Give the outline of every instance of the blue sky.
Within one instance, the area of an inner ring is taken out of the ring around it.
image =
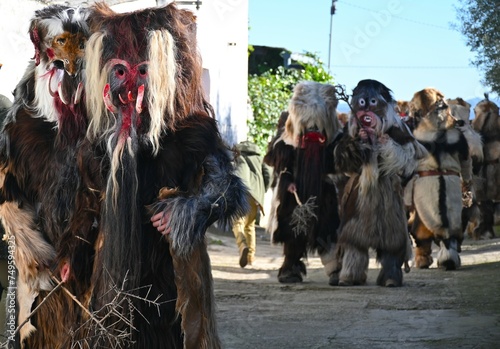
[[[434,87],[440,90],[449,98],[461,97],[465,99],[481,98],[489,89],[481,84],[482,73],[470,64],[474,55],[466,45],[462,34],[451,27],[452,23],[458,24],[455,7],[461,4],[456,0],[337,0],[336,5],[336,12],[333,16],[332,29],[330,70],[335,79],[335,83],[344,84],[350,93],[359,80],[369,78],[378,80],[393,90],[396,99],[410,100],[414,93],[426,87]],[[283,47],[297,53],[314,52],[319,55],[327,68],[330,30],[330,10],[331,0],[312,0],[308,1],[288,0],[249,0],[249,44]]]

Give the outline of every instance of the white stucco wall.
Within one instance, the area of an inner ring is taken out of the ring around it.
[[[44,6],[39,3],[27,0],[18,0],[14,1],[0,0],[0,63],[4,65],[0,70],[0,94],[4,95],[12,101],[12,93],[17,83],[21,78],[28,63],[34,54],[34,50],[28,34],[29,22],[35,10],[42,8]]]
[[[204,62],[204,67],[210,71],[210,101],[215,109],[223,137],[231,144],[246,140],[248,131],[246,122],[247,118],[248,54],[248,0],[205,0],[199,11],[199,27],[198,34],[200,48]]]
[[[207,88],[210,92],[209,99],[216,112],[216,117],[219,122],[220,130],[224,138],[230,145],[246,139],[248,130],[246,123],[247,118],[248,24],[248,0],[204,0],[198,11],[195,6],[178,6],[192,10],[198,17],[198,41],[204,64]],[[0,0],[0,63],[4,64],[0,72],[0,93],[12,100],[12,92],[34,52],[28,33],[29,21],[35,10],[44,7],[39,3],[29,0],[18,0],[14,1]],[[120,12],[132,11],[137,9],[156,6],[156,0],[140,0],[113,6],[114,10]]]

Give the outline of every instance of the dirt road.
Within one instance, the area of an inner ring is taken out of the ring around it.
[[[232,234],[211,229],[209,251],[212,262],[220,334],[225,349],[266,348],[420,348],[500,348],[500,239],[484,241],[465,241],[462,254],[462,269],[447,272],[434,268],[423,270],[412,269],[410,273],[404,275],[404,286],[400,288],[383,288],[375,285],[378,267],[371,258],[367,285],[355,287],[330,287],[318,257],[310,257],[307,264],[309,273],[303,283],[294,285],[279,284],[277,280],[277,271],[282,262],[281,247],[272,245],[261,229],[258,233],[257,262],[250,268],[241,269],[238,264],[238,254]]]

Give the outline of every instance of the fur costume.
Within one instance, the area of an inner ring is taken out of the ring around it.
[[[336,188],[333,181],[333,150],[336,140],[340,134],[340,125],[336,115],[337,101],[334,86],[312,82],[303,82],[296,85],[288,109],[280,118],[277,135],[269,144],[264,160],[269,165],[273,167],[275,179],[273,185],[273,202],[269,222],[268,230],[272,235],[272,242],[284,245],[284,261],[278,273],[278,280],[283,283],[301,282],[307,270],[301,259],[307,257],[307,252],[317,252],[320,256],[329,277],[333,271],[333,251],[337,238],[337,229],[339,222]],[[303,214],[303,230],[296,230],[298,224],[294,224],[294,216]],[[309,210],[308,215],[304,215],[304,209]],[[295,194],[291,192],[296,189]]]
[[[195,16],[172,5],[125,14],[116,14],[103,3],[87,9],[74,9],[63,6],[51,6],[36,12],[30,27],[30,34],[36,50],[35,58],[15,91],[15,102],[8,112],[1,139],[3,176],[1,216],[7,232],[16,238],[17,291],[19,324],[53,287],[54,276],[65,284],[47,299],[23,327],[15,343],[26,348],[120,347],[135,348],[220,348],[215,320],[212,279],[205,239],[206,228],[217,220],[225,222],[245,213],[247,192],[239,179],[232,174],[231,153],[221,140],[211,108],[204,99],[201,84],[201,63],[196,49]],[[154,212],[164,212],[169,221],[168,234],[164,238],[149,221]],[[79,69],[85,60],[86,70]]]
[[[470,156],[483,157],[480,143],[470,128],[455,119],[441,92],[432,88],[427,88],[414,94],[411,104],[411,117],[415,120],[416,127],[414,134],[418,141],[425,146],[429,153],[427,157],[420,160],[415,178],[407,188],[411,193],[412,202],[415,209],[415,217],[412,228],[412,234],[416,243],[415,265],[419,268],[427,268],[432,264],[431,249],[433,240],[441,247],[437,257],[439,266],[447,270],[459,268],[460,264],[459,252],[463,236],[461,220],[462,212],[462,183],[470,181],[472,172]]]
[[[336,168],[349,176],[341,202],[341,223],[336,253],[337,268],[334,277],[330,279],[332,285],[365,285],[369,258],[368,254],[370,247],[377,251],[377,260],[382,267],[376,283],[381,286],[401,286],[403,281],[402,266],[411,253],[411,249],[402,192],[402,179],[411,176],[416,167],[417,160],[425,151],[415,140],[407,127],[396,113],[394,100],[391,92],[386,86],[375,80],[361,80],[355,88],[350,103],[352,110],[347,127],[347,133],[335,148],[335,160]]]
[[[36,11],[30,23],[30,36],[35,48],[35,56],[15,90],[15,100],[9,110],[2,126],[1,150],[2,172],[2,203],[0,213],[6,232],[14,237],[16,242],[15,263],[18,271],[16,296],[18,304],[17,323],[22,324],[34,307],[44,299],[53,286],[53,275],[65,279],[67,288],[77,295],[85,281],[77,274],[87,267],[89,272],[91,255],[74,253],[73,248],[81,243],[65,238],[67,223],[72,213],[74,194],[79,183],[75,159],[75,151],[78,140],[85,136],[86,124],[84,103],[80,103],[82,96],[81,70],[85,41],[89,34],[87,22],[89,12],[84,9],[55,5]],[[59,348],[67,337],[67,333],[77,315],[76,305],[60,290],[53,294],[20,330],[15,343],[26,348]],[[78,261],[70,277],[68,267],[72,258]],[[41,319],[54,318],[53,323],[48,324]]]
[[[205,236],[206,229],[216,221],[227,223],[236,216],[244,215],[247,209],[246,190],[241,181],[233,174],[232,155],[221,139],[211,108],[204,98],[201,82],[202,67],[197,48],[194,17],[191,12],[177,9],[175,4],[123,14],[116,14],[104,4],[96,4],[91,21],[92,34],[86,48],[86,100],[90,121],[87,144],[83,145],[79,157],[84,184],[101,194],[100,219],[90,305],[98,318],[107,318],[103,323],[117,333],[130,333],[125,340],[126,348],[220,348],[215,317],[213,284]],[[114,338],[100,336],[100,328],[89,328],[86,334],[91,347],[112,347]],[[162,212],[168,223],[165,237],[152,226],[150,219],[154,212]],[[118,299],[128,305],[109,316],[108,305],[117,299],[114,285],[118,285],[127,295]],[[82,202],[96,200],[86,194],[76,200]]]
[[[487,94],[485,99],[478,103],[474,109],[475,117],[472,122],[472,126],[481,136],[483,141],[484,161],[478,163],[478,175],[474,182],[478,204],[479,211],[479,225],[473,230],[473,237],[477,239],[495,237],[495,232],[493,228],[494,222],[495,206],[500,200],[500,122],[499,109],[497,105],[488,99]]]
[[[483,152],[473,154],[472,152],[462,167],[468,172],[461,176],[471,180],[464,180],[462,184],[462,199],[463,203],[462,214],[462,231],[471,235],[473,230],[479,219],[480,211],[476,196],[476,185],[474,184],[478,169],[478,164],[483,162]],[[471,105],[460,97],[453,99],[447,99],[447,104],[449,105],[451,114],[461,131],[466,133],[468,141],[474,145],[469,149],[482,149],[482,144],[481,135],[472,128],[470,118]]]

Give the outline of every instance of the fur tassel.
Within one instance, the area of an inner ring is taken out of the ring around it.
[[[98,138],[104,130],[109,130],[113,129],[115,118],[112,114],[107,111],[103,97],[103,93],[107,80],[107,67],[101,68],[101,58],[103,54],[103,42],[106,34],[101,33],[94,33],[89,39],[86,49],[86,76],[85,85],[87,110],[92,111],[91,117],[87,133],[89,139],[94,140]]]
[[[175,59],[176,53],[174,38],[166,29],[161,31],[152,31],[149,36],[149,80],[149,100],[148,102],[151,119],[151,124],[148,133],[148,137],[153,147],[153,153],[156,154],[159,149],[159,139],[164,131],[169,130],[175,130],[175,126],[177,121],[175,107],[176,79],[177,72]],[[165,118],[166,113],[169,117]]]

